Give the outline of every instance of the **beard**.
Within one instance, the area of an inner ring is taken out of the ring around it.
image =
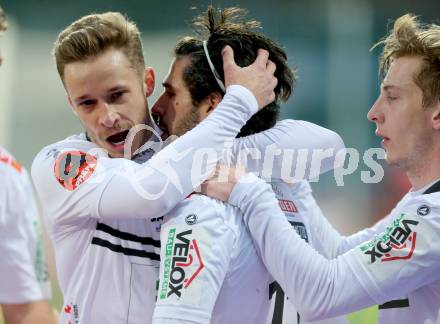
[[[197,107],[195,107],[191,110],[192,111],[182,118],[182,119],[176,126],[172,132],[171,135],[181,136],[195,127],[200,123],[200,116]]]

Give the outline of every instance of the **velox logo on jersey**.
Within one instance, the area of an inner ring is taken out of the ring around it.
[[[426,256],[432,249],[432,243],[437,235],[437,230],[426,218],[418,216],[416,212],[418,205],[405,206],[405,212],[397,212],[395,218],[382,235],[364,244],[358,249],[353,250],[353,253],[357,255],[359,261],[365,265],[365,270],[369,271],[373,277],[375,277],[379,284],[389,282],[389,278],[399,272],[406,267],[411,267],[411,263],[426,262]]]
[[[55,176],[59,183],[66,189],[72,191],[76,189],[80,185],[88,179],[89,179],[95,170],[97,165],[97,160],[95,156],[79,151],[70,151],[62,153],[55,162],[54,166],[54,170]]]
[[[408,217],[408,214],[403,213],[398,217],[392,223],[381,236],[361,246],[360,248],[362,252],[370,257],[370,263],[372,264],[379,261],[386,262],[397,260],[401,260],[410,259],[412,256],[417,243],[417,231],[416,231],[419,221],[412,217]]]
[[[168,298],[172,298],[194,304],[199,302],[201,293],[198,283],[203,272],[204,266],[202,248],[204,246],[209,246],[210,242],[208,234],[202,228],[198,228],[183,226],[171,227],[165,230],[166,242],[162,242],[165,247],[165,254],[163,262],[163,268],[161,271],[161,284],[159,292],[159,300],[163,300]]]

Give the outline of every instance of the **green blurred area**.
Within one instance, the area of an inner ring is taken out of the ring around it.
[[[350,323],[353,324],[376,324],[377,322],[377,306],[374,306],[367,309],[350,314],[347,317]]]

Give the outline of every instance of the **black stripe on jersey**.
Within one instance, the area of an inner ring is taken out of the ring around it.
[[[438,181],[425,191],[423,194],[431,194],[436,192],[440,192],[440,181]]]
[[[153,252],[148,252],[143,250],[139,250],[130,248],[122,247],[124,246],[114,244],[106,240],[100,239],[102,238],[93,237],[91,244],[93,244],[108,248],[109,249],[114,252],[121,253],[125,255],[134,256],[151,259],[151,260],[160,261],[160,256],[157,254]]]
[[[160,240],[155,240],[151,237],[143,237],[135,235],[131,233],[121,231],[113,228],[105,224],[101,223],[98,222],[96,229],[102,231],[111,235],[118,238],[143,244],[144,245],[150,245],[154,247],[160,248]]]
[[[410,307],[409,306],[409,299],[399,299],[401,300],[396,300],[390,301],[378,306],[379,310],[382,309],[402,308]]]

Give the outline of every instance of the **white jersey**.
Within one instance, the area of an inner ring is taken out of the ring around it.
[[[18,304],[51,298],[51,287],[44,252],[39,218],[33,195],[32,185],[25,169],[4,149],[0,147],[0,241],[0,304]]]
[[[194,154],[198,149],[209,148],[220,155],[225,141],[233,139],[244,124],[257,109],[257,103],[253,95],[243,87],[231,86],[218,108],[202,123],[143,164],[127,159],[109,158],[104,150],[88,140],[84,134],[73,136],[44,148],[35,158],[32,168],[32,175],[41,200],[49,235],[54,243],[59,282],[64,298],[64,305],[59,320],[64,323],[145,323],[151,321],[155,298],[158,273],[160,217],[171,209],[205,179],[214,168],[218,159],[213,158],[208,161],[206,173],[191,174]],[[137,155],[140,160],[147,160],[155,151],[151,147]]]
[[[312,194],[312,190],[308,181],[303,181],[293,184],[287,184],[283,182],[277,181],[271,183],[272,188],[278,200],[281,209],[289,222],[303,240],[312,246],[319,253],[329,259],[335,257],[335,250],[332,243],[322,238],[322,232],[323,224],[326,220]],[[305,324],[309,323],[318,324],[337,324],[348,323],[344,316],[336,317],[326,320],[309,322],[303,319],[297,311],[290,299],[296,296],[287,296],[277,282],[273,281],[270,286],[269,294],[271,301],[271,307],[266,324]]]
[[[273,192],[258,179],[254,178],[253,184],[246,184],[244,180],[237,185],[231,194],[230,202],[240,208],[264,262],[269,270],[288,294],[295,297],[292,301],[304,318],[312,320],[326,318],[358,310],[379,303],[379,323],[421,323],[425,324],[440,323],[440,183],[437,182],[422,190],[408,192],[386,219],[370,231],[375,232],[379,228],[385,228],[384,232],[357,246],[333,260],[328,260],[310,247],[294,233],[278,206]]]
[[[192,195],[164,217],[161,235],[161,265],[158,297],[153,322],[155,324],[169,323],[238,324],[248,323],[259,324],[265,323],[270,304],[268,292],[271,277],[258,255],[238,209],[231,206],[201,195]]]
[[[59,283],[64,296],[64,305],[60,321],[85,324],[90,323],[145,323],[151,319],[156,295],[156,283],[158,276],[159,241],[158,237],[161,218],[208,176],[218,160],[211,157],[204,173],[199,174],[191,172],[198,149],[208,149],[223,153],[224,143],[232,140],[257,107],[256,100],[249,91],[239,86],[230,86],[220,106],[194,129],[169,145],[147,162],[139,164],[130,160],[109,158],[103,150],[87,140],[84,134],[73,136],[43,149],[34,160],[32,173],[43,207],[49,234],[54,243]],[[237,145],[246,148],[256,144],[262,150],[275,140],[283,147],[304,148],[303,142],[292,143],[290,135],[306,138],[310,132],[323,135],[325,146],[338,149],[344,145],[337,134],[306,122],[287,121],[268,131],[251,137],[233,144],[232,151],[237,151]],[[144,162],[155,152],[150,147],[137,155],[138,162]],[[249,165],[257,169],[261,168],[262,160],[255,160]],[[323,171],[333,168],[334,155]],[[274,170],[281,167],[275,163]],[[313,146],[317,140],[309,141]]]

